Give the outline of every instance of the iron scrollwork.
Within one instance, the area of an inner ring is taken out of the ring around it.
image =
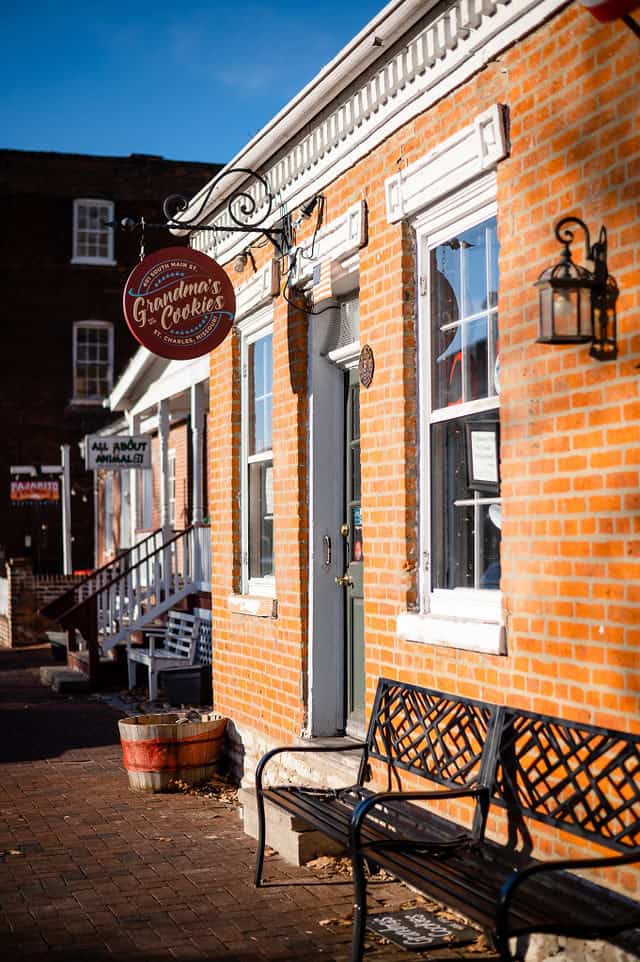
[[[189,232],[206,231],[225,233],[245,233],[249,231],[257,231],[268,238],[280,255],[287,253],[291,243],[289,219],[286,215],[280,218],[279,226],[268,227],[264,226],[271,216],[276,201],[266,177],[248,168],[237,167],[222,171],[211,183],[201,201],[198,210],[187,220],[179,216],[192,205],[188,198],[180,194],[170,194],[164,201],[162,207],[166,222],[162,224],[152,224],[127,218],[121,221],[121,227],[131,230],[137,227],[176,229]],[[204,213],[215,189],[223,178],[244,173],[249,179],[232,192],[227,204],[227,212],[231,223],[207,225],[204,221]],[[252,183],[258,183],[258,194],[263,194],[263,203],[251,190]]]

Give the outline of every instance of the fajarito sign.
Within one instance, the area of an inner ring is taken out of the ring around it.
[[[95,435],[85,437],[85,465],[87,470],[108,469],[151,468],[151,438],[147,436],[119,436],[103,437]]]
[[[235,294],[232,283],[223,269],[212,259],[200,252],[186,248],[174,247],[158,251],[144,258],[130,274],[123,294],[123,306],[126,322],[135,339],[154,354],[173,360],[189,359],[205,355],[218,346],[230,331],[235,314]]]

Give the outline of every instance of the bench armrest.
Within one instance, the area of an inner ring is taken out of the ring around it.
[[[614,856],[598,856],[540,862],[521,869],[516,869],[510,874],[501,887],[496,910],[496,940],[503,962],[512,962],[513,958],[509,948],[509,940],[512,936],[509,932],[509,914],[512,902],[518,889],[534,876],[549,873],[585,869],[614,867],[640,862],[640,847],[635,847],[628,852]],[[562,934],[578,937],[583,936],[587,927],[575,925],[572,932],[569,921],[563,928]],[[634,916],[629,921],[628,929],[640,926],[640,906]],[[528,929],[528,932],[543,931],[544,926]],[[515,934],[528,934],[519,929]]]
[[[489,789],[485,786],[425,791],[412,791],[384,792],[373,794],[362,800],[352,812],[349,829],[350,848],[352,853],[360,849],[360,840],[362,825],[371,808],[380,803],[396,801],[427,801],[470,797],[475,798],[483,796],[489,797]],[[416,846],[424,845],[424,841],[420,842],[416,841]]]
[[[256,784],[256,789],[258,793],[262,793],[262,776],[265,768],[269,761],[278,754],[285,753],[330,752],[362,751],[367,749],[367,742],[356,742],[352,744],[335,746],[323,745],[298,745],[277,747],[267,752],[260,760],[257,766],[255,778]]]

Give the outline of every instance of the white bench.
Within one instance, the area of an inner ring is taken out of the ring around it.
[[[161,647],[156,646],[157,631],[143,632],[149,636],[149,647],[127,646],[128,678],[130,689],[136,686],[136,664],[145,664],[148,669],[148,678],[149,700],[156,701],[158,690],[158,675],[162,670],[194,665],[196,657],[196,648],[199,636],[200,622],[199,616],[182,611],[172,610],[169,614],[166,628],[160,637],[162,641]]]

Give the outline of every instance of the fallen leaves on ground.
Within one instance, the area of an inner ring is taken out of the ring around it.
[[[210,798],[217,800],[231,808],[237,805],[238,788],[223,775],[215,774],[208,779],[202,782],[192,785],[178,779],[172,780],[171,785],[172,790],[186,794]]]

